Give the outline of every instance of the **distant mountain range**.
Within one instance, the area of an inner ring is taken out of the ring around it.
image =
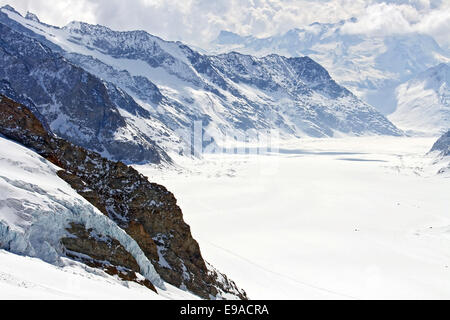
[[[258,38],[251,36],[242,36],[223,30],[211,44],[207,51],[215,53],[233,51],[260,56],[272,53],[295,57],[307,55],[325,67],[336,81],[346,87],[366,102],[374,106],[384,114],[389,114],[395,111],[398,103],[395,93],[397,86],[413,78],[420,73],[441,63],[450,62],[450,52],[440,46],[432,37],[422,34],[402,34],[382,36],[359,34],[350,34],[346,32],[346,25],[358,22],[356,18],[333,23],[314,23],[300,29],[293,29],[283,34],[265,38]]]
[[[9,5],[0,9],[0,24],[2,31],[0,54],[2,93],[13,92],[19,102],[30,105],[55,133],[113,159],[134,162],[170,162],[170,154],[191,152],[185,147],[190,143],[192,127],[195,122],[202,122],[205,139],[219,144],[230,138],[267,135],[270,130],[278,130],[282,138],[311,136],[318,137],[377,134],[394,135],[403,134],[385,116],[334,81],[323,67],[308,57],[289,58],[274,54],[260,58],[234,52],[216,55],[204,55],[179,42],[168,42],[142,31],[118,32],[103,26],[73,22],[62,28],[54,27],[40,22],[36,15],[28,13],[24,18]]]

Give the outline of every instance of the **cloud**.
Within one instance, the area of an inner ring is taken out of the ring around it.
[[[357,34],[382,35],[400,33],[407,33],[412,31],[411,22],[409,20],[418,19],[419,15],[416,9],[410,6],[404,5],[391,5],[384,3],[370,5],[366,8],[363,14],[358,17],[358,21],[353,23],[351,22],[345,24],[342,28],[342,33]]]
[[[450,1],[446,0],[278,0],[132,0],[60,0],[56,1],[38,0],[0,0],[1,5],[8,3],[24,14],[27,10],[37,14],[42,21],[52,24],[62,26],[73,20],[78,20],[105,25],[118,30],[142,29],[168,40],[180,40],[190,44],[202,46],[217,36],[221,29],[231,31],[244,35],[267,36],[285,32],[293,28],[302,27],[313,22],[334,22],[356,16],[359,22],[345,26],[345,30],[350,33],[365,32],[373,34],[400,33],[416,31],[433,35],[440,42],[450,46],[450,40],[447,35],[450,22]]]
[[[450,26],[450,2],[446,2],[444,6],[440,7],[440,9],[431,11],[428,15],[424,16],[418,23],[414,25],[414,29],[419,32],[433,35],[436,40],[440,43],[447,46],[450,50],[450,38],[449,34]]]
[[[450,2],[445,2],[433,0],[400,0],[398,1],[386,1],[372,4],[366,7],[359,17],[357,22],[352,23],[348,23],[342,28],[342,32],[353,34],[367,34],[376,35],[399,34],[415,32],[432,35],[442,45],[450,47],[450,38],[448,35],[450,28]]]

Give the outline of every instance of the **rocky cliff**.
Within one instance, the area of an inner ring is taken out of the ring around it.
[[[431,150],[432,151],[437,151],[443,156],[450,156],[450,130],[449,130],[441,136],[434,144]]]
[[[132,168],[122,163],[105,159],[97,153],[82,148],[55,136],[44,127],[28,108],[15,102],[4,96],[0,96],[0,133],[6,137],[20,143],[36,152],[62,169],[57,174],[83,197],[127,232],[137,243],[163,280],[177,287],[184,288],[205,299],[218,298],[229,296],[245,299],[247,295],[224,275],[219,273],[204,261],[198,244],[192,236],[188,225],[184,222],[182,213],[173,194],[161,185],[149,182],[147,178]],[[67,251],[67,256],[80,259],[87,263],[95,266],[105,259],[111,265],[126,268],[121,276],[128,277],[137,267],[136,262],[112,239],[96,234],[80,225],[72,224],[68,230],[73,236],[61,240]]]

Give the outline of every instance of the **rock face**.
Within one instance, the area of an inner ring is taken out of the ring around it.
[[[4,96],[0,97],[0,133],[6,137],[20,143],[36,152],[62,169],[57,174],[82,196],[107,216],[114,221],[134,239],[154,266],[161,278],[178,287],[185,288],[203,298],[210,299],[230,295],[243,299],[247,298],[245,292],[237,288],[235,284],[209,266],[203,259],[198,244],[192,237],[189,226],[184,222],[181,210],[177,205],[175,197],[164,187],[151,182],[133,168],[122,163],[108,160],[96,153],[74,145],[49,133],[34,115],[25,106],[18,104]],[[120,266],[132,271],[136,270],[136,263],[113,240],[93,234],[81,226],[74,225],[68,230],[82,240],[67,238],[62,241],[71,254],[76,252],[90,256],[94,265],[100,261],[103,256],[108,255],[111,261],[120,262]],[[92,242],[98,238],[102,239],[102,244]],[[113,253],[110,248],[115,248]]]
[[[92,25],[81,22],[73,22],[62,28],[47,26],[34,17],[23,17],[9,8],[2,8],[0,12],[0,22],[27,37],[31,37],[62,55],[73,64],[106,81],[133,98],[141,108],[130,108],[132,110],[144,110],[149,113],[127,111],[129,108],[119,108],[140,132],[149,132],[151,128],[143,130],[143,126],[150,124],[155,128],[168,128],[167,134],[190,142],[192,124],[202,122],[205,144],[212,140],[220,145],[225,141],[236,138],[242,141],[263,139],[273,131],[282,138],[302,137],[306,136],[327,137],[344,134],[353,135],[383,134],[388,135],[399,135],[403,133],[375,109],[362,101],[334,81],[323,67],[308,57],[287,58],[279,55],[271,55],[260,58],[233,52],[217,55],[203,55],[179,42],[168,42],[142,31],[119,32],[100,25]],[[168,150],[179,152],[180,143],[172,143],[173,139],[160,134],[153,140]]]
[[[444,134],[436,141],[431,150],[432,151],[437,151],[443,156],[450,156],[450,130],[449,130]]]
[[[140,268],[134,257],[116,240],[98,233],[91,229],[86,229],[85,225],[73,223],[67,230],[72,236],[60,239],[65,249],[67,257],[80,261],[89,266],[102,269],[109,274],[117,276],[126,281],[132,281],[145,286],[153,291],[157,292],[155,288],[151,282],[138,276],[140,272]]]
[[[128,95],[118,88],[103,81],[82,69],[70,63],[60,55],[41,43],[18,32],[5,25],[0,23],[0,31],[2,35],[0,42],[0,80],[2,81],[1,92],[18,99],[18,101],[26,105],[57,134],[61,137],[115,160],[125,160],[135,162],[150,162],[157,163],[171,161],[166,153],[154,143],[149,134],[141,131],[121,113],[137,114],[151,118],[147,111],[143,109]]]

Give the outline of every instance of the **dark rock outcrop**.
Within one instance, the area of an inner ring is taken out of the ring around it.
[[[140,272],[140,268],[134,257],[115,239],[96,233],[91,229],[87,230],[84,225],[72,223],[67,230],[73,236],[60,239],[66,251],[67,257],[80,261],[87,265],[95,268],[102,269],[108,274],[117,276],[123,280],[135,282],[157,292],[152,283],[148,280],[138,276]]]
[[[210,299],[226,293],[234,295],[242,299],[246,299],[246,293],[238,288],[234,283],[212,268],[203,260],[198,243],[192,237],[189,226],[184,222],[182,213],[173,194],[161,185],[149,182],[147,178],[132,168],[120,162],[108,160],[95,153],[61,139],[48,132],[30,110],[0,94],[0,133],[8,138],[16,141],[33,150],[61,168],[57,175],[67,182],[82,196],[126,231],[140,246],[163,280],[178,287],[185,288],[203,298]],[[106,247],[118,245],[105,238],[104,244],[93,246],[90,233],[81,226],[72,226],[72,232],[83,240],[63,239],[63,243],[70,252],[77,251],[92,258],[94,263],[98,263],[103,255],[112,253]],[[132,271],[136,269],[135,262],[118,247],[109,259]]]
[[[438,159],[436,159],[436,162],[439,163],[443,162],[447,162],[449,157],[450,157],[450,129],[445,133],[435,142],[430,151],[431,152],[438,152]],[[450,160],[445,166],[439,169],[438,174],[444,174],[450,172]]]
[[[441,136],[435,143],[431,149],[431,151],[437,151],[443,156],[449,156],[450,154],[450,130],[449,130]]]

